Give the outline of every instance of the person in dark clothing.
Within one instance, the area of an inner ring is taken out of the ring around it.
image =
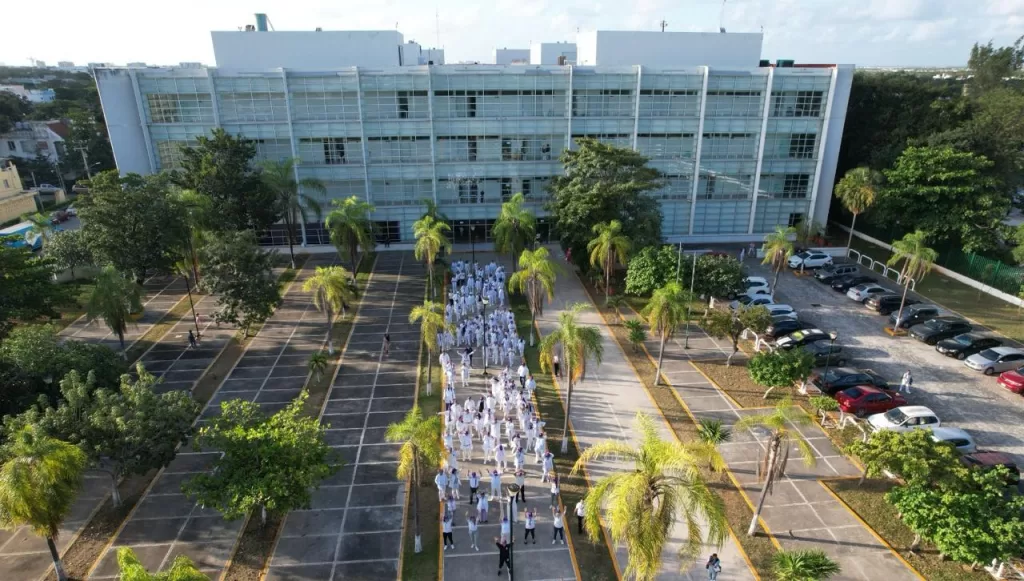
[[[197,345],[196,338],[191,329],[188,332],[188,341],[190,348],[196,348]]]
[[[390,334],[386,331],[384,335],[384,339],[383,352],[384,355],[388,355],[390,350]]]
[[[501,539],[495,536],[494,540],[499,552],[499,564],[498,575],[501,576],[503,566],[507,565],[511,570],[510,551],[510,542],[505,542]]]

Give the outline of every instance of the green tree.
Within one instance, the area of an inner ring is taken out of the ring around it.
[[[209,581],[209,577],[202,573],[186,555],[178,555],[167,570],[159,573],[149,573],[130,547],[120,547],[117,551],[117,559],[119,567],[120,579],[124,581]]]
[[[589,538],[593,541],[599,540],[602,529],[607,529],[613,543],[626,546],[628,557],[625,577],[645,581],[653,581],[661,570],[663,549],[677,520],[681,520],[689,533],[678,552],[678,558],[684,569],[703,549],[704,543],[720,547],[729,534],[724,504],[703,479],[700,467],[709,463],[717,469],[724,469],[725,463],[713,445],[697,442],[666,441],[660,437],[653,421],[642,413],[637,413],[635,430],[641,438],[638,446],[617,440],[601,441],[583,451],[572,469],[573,474],[607,457],[634,464],[634,468],[603,476],[588,491],[584,500],[584,524]]]
[[[732,438],[732,430],[724,424],[722,420],[713,418],[704,418],[699,420],[697,428],[697,436],[699,440],[705,444],[713,447],[717,450],[720,445],[729,442]],[[709,469],[712,471],[718,471],[713,463],[709,463]]]
[[[199,251],[207,237],[209,232],[217,230],[216,218],[213,214],[213,200],[206,194],[193,190],[180,190],[175,193],[175,201],[182,213],[185,230],[182,235],[180,247],[178,253],[186,264],[182,267],[176,263],[176,270],[187,279],[190,275],[195,285],[201,285],[199,262]]]
[[[439,416],[424,417],[418,405],[414,405],[401,422],[396,422],[389,425],[385,434],[385,441],[401,444],[396,475],[399,479],[411,479],[414,525],[414,552],[419,553],[423,550],[420,530],[419,495],[416,491],[422,480],[420,465],[440,466],[444,453],[440,435],[442,427]]]
[[[32,104],[26,99],[8,91],[0,91],[0,133],[7,133],[13,128],[15,123],[22,121],[28,115],[32,108]]]
[[[550,372],[553,368],[553,358],[560,350],[561,354],[560,363],[565,368],[568,381],[566,401],[566,409],[561,446],[561,453],[566,453],[568,449],[569,420],[574,382],[582,381],[585,377],[588,359],[599,365],[603,356],[603,346],[600,331],[597,327],[581,325],[578,317],[588,306],[583,303],[576,303],[559,313],[559,322],[557,328],[540,341],[540,364],[543,371]]]
[[[772,554],[772,571],[777,581],[819,581],[828,579],[840,573],[841,569],[839,564],[831,560],[824,551],[816,550],[780,551]]]
[[[695,295],[709,297],[727,297],[737,290],[744,287],[744,279],[746,275],[743,265],[735,257],[713,254],[704,254],[696,257],[696,271],[693,275],[693,290]],[[686,264],[690,261],[684,261],[681,281],[685,287],[689,281],[686,274]]]
[[[424,261],[427,267],[431,291],[430,296],[434,298],[436,291],[434,279],[434,268],[437,257],[443,253],[451,254],[452,246],[447,234],[451,229],[447,223],[438,221],[432,217],[426,215],[414,223],[413,230],[416,241],[414,249],[415,259]]]
[[[640,348],[646,340],[647,336],[646,329],[641,319],[630,319],[623,322],[623,324],[629,333],[627,338],[630,343],[633,352],[638,352]]]
[[[425,301],[422,305],[416,306],[410,312],[409,323],[420,323],[420,340],[428,352],[427,389],[427,395],[432,394],[432,364],[435,354],[439,352],[438,334],[448,328],[443,312],[443,306],[437,302]]]
[[[200,258],[204,272],[204,286],[218,297],[219,311],[214,315],[217,322],[227,322],[239,325],[247,337],[252,325],[261,324],[270,317],[281,298],[279,284],[272,271],[275,259],[273,253],[259,248],[253,232],[233,232],[222,234],[201,249]]]
[[[76,446],[47,437],[36,428],[28,427],[15,434],[5,446],[4,455],[7,459],[0,469],[0,527],[8,530],[27,525],[35,534],[46,539],[58,581],[68,581],[55,543],[61,524],[69,513],[81,486],[86,462],[85,454]]]
[[[533,213],[525,207],[525,196],[521,193],[516,193],[507,201],[501,204],[501,209],[492,229],[496,252],[509,254],[513,260],[533,243],[536,232],[536,219]]]
[[[652,332],[659,336],[659,350],[655,384],[659,385],[661,381],[661,371],[666,342],[674,335],[680,325],[687,321],[688,307],[693,297],[677,282],[670,282],[654,292],[650,300],[641,313],[645,318]]]
[[[306,280],[303,285],[303,291],[312,294],[314,304],[318,310],[326,314],[328,326],[328,355],[334,355],[333,342],[333,325],[336,314],[341,311],[343,318],[347,303],[353,302],[357,297],[357,289],[351,282],[351,275],[343,266],[330,266],[326,267],[317,267],[315,273]]]
[[[438,204],[434,202],[434,200],[429,198],[425,198],[420,201],[423,204],[424,212],[420,218],[429,216],[436,221],[444,222],[446,223],[450,221],[447,215],[440,211]]]
[[[24,222],[31,222],[30,232],[39,236],[42,240],[40,247],[47,251],[50,240],[55,231],[54,227],[48,215],[42,213],[36,212],[37,213],[25,214],[19,218]]]
[[[955,476],[953,468],[959,465],[959,455],[956,450],[949,442],[937,441],[929,430],[912,430],[905,432],[889,430],[879,430],[871,434],[867,441],[857,440],[850,445],[849,451],[859,459],[864,468],[861,483],[868,477],[884,476],[886,472],[899,476],[907,485],[913,486],[942,482]]]
[[[0,285],[0,338],[6,335],[16,320],[31,321],[42,317],[55,318],[59,316],[57,308],[71,301],[70,286],[53,284],[52,280],[56,272],[53,259],[46,257],[36,257],[27,247],[14,248],[0,242]]]
[[[992,40],[984,45],[976,42],[972,47],[968,61],[968,69],[972,76],[969,82],[972,89],[977,92],[983,92],[1003,86],[1004,78],[1016,76],[1019,71],[1024,67],[1024,36],[1020,36],[1012,46],[994,47]]]
[[[593,226],[592,231],[595,237],[588,242],[587,247],[589,254],[589,263],[592,267],[599,268],[603,271],[605,279],[604,288],[606,302],[611,292],[611,275],[616,265],[625,266],[627,262],[627,256],[631,249],[632,243],[629,238],[622,233],[622,223],[617,220],[613,220],[607,224],[599,223]]]
[[[296,268],[294,255],[295,223],[300,220],[302,231],[302,244],[305,245],[305,224],[309,222],[310,211],[318,221],[322,218],[322,208],[319,201],[326,195],[326,188],[321,180],[314,178],[297,179],[294,167],[295,163],[294,158],[277,161],[266,161],[261,164],[262,170],[259,175],[264,187],[275,194],[278,207],[282,209],[286,227],[292,268]],[[312,191],[314,195],[303,192]]]
[[[101,317],[106,325],[118,338],[123,357],[128,358],[124,337],[133,314],[141,313],[143,309],[142,299],[143,295],[143,288],[134,281],[124,276],[113,266],[107,265],[97,275],[94,288],[87,301],[86,308],[86,316],[91,322]]]
[[[786,265],[788,260],[794,252],[794,247],[792,239],[796,236],[797,232],[794,227],[777,226],[775,232],[765,235],[763,247],[764,257],[761,264],[771,265],[774,272],[774,276],[771,289],[773,294],[777,287],[778,279],[781,271]]]
[[[91,372],[96,375],[98,385],[105,387],[118,385],[120,376],[128,370],[125,361],[114,351],[106,346],[60,337],[57,326],[47,325],[25,325],[15,328],[0,345],[0,360],[10,363],[36,380],[52,383],[57,382],[73,369],[83,376]]]
[[[701,327],[711,336],[717,338],[730,338],[734,349],[727,358],[726,365],[730,366],[733,358],[739,350],[739,339],[745,329],[749,329],[758,334],[763,334],[772,321],[771,314],[765,307],[761,306],[748,307],[740,306],[734,311],[716,308],[708,310],[701,322]]]
[[[516,292],[525,296],[529,303],[531,310],[531,322],[530,345],[533,346],[536,326],[536,317],[543,312],[543,302],[546,295],[548,301],[552,301],[554,294],[554,284],[559,267],[550,259],[548,249],[542,246],[532,250],[523,250],[518,260],[518,270],[509,277],[507,282],[510,292]]]
[[[71,277],[75,280],[75,269],[93,265],[93,257],[88,247],[82,230],[67,230],[54,233],[46,244],[46,256],[52,260],[55,268],[60,271],[70,270]]]
[[[850,234],[848,238],[847,249],[852,245],[852,239],[858,215],[869,209],[874,203],[883,178],[882,174],[867,167],[858,167],[848,171],[834,188],[834,195],[853,216],[850,228]]]
[[[925,245],[928,234],[920,230],[904,235],[901,240],[894,241],[892,245],[892,255],[887,262],[887,266],[901,265],[899,281],[904,287],[900,305],[897,316],[897,321],[901,318],[906,299],[911,283],[920,281],[933,267],[938,255],[935,250]]]
[[[237,399],[221,403],[221,414],[199,430],[194,445],[196,451],[215,450],[222,453],[214,463],[212,471],[195,476],[183,484],[183,491],[203,505],[213,507],[229,520],[241,517],[258,507],[261,515],[261,521],[265,526],[267,513],[283,514],[291,510],[309,507],[312,490],[319,487],[319,483],[341,467],[333,461],[332,450],[325,441],[325,433],[329,426],[302,412],[309,393],[304,391],[286,407],[268,418],[258,403]]]
[[[647,247],[642,249],[630,258],[627,268],[627,274],[625,280],[625,292],[630,295],[645,296],[669,282],[674,280],[679,262],[678,252],[674,246],[663,245],[659,247]],[[683,277],[685,281],[689,277]],[[686,269],[687,274],[691,271]]]
[[[759,479],[763,481],[762,490],[747,533],[750,537],[755,533],[764,503],[768,495],[772,494],[774,485],[785,473],[791,448],[795,445],[807,466],[813,466],[816,462],[813,449],[799,431],[799,427],[809,425],[812,421],[803,409],[793,404],[792,400],[788,398],[779,402],[772,411],[760,414],[744,416],[737,421],[734,430],[748,430],[754,428],[766,429],[769,433],[765,443],[766,453],[760,461]]]
[[[329,364],[329,356],[321,350],[313,353],[309,356],[308,365],[309,372],[312,374],[316,382],[321,379]]]
[[[375,209],[373,205],[361,200],[356,196],[352,196],[343,200],[332,200],[333,208],[326,218],[325,223],[332,242],[340,254],[348,254],[351,265],[351,271],[353,278],[358,271],[360,249],[365,253],[371,252],[375,247],[375,240],[370,215]]]
[[[747,366],[749,375],[753,381],[767,388],[764,394],[764,400],[776,388],[792,388],[797,382],[804,381],[810,374],[814,365],[814,358],[810,353],[802,349],[785,350],[759,352],[752,357]]]
[[[593,139],[578,139],[576,150],[566,150],[560,155],[565,175],[553,178],[550,188],[551,199],[547,206],[564,248],[569,248],[578,261],[583,258],[595,224],[618,220],[622,225],[622,234],[631,240],[636,248],[661,245],[662,217],[659,204],[649,193],[661,187],[662,172],[647,166],[648,159],[635,151],[602,143]]]

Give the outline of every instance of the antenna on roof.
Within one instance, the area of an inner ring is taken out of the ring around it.
[[[439,11],[437,7],[435,7],[435,24],[436,44],[437,48],[441,46],[440,42],[439,21]]]
[[[659,24],[661,28],[661,32],[664,32],[668,24],[663,18],[659,23]]]
[[[725,33],[724,22],[724,13],[725,7],[727,0],[723,0],[721,9],[720,10],[720,25],[719,27],[720,33]]]

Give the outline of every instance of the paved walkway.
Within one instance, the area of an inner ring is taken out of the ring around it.
[[[348,344],[323,411],[322,421],[329,426],[328,441],[341,455],[346,465],[314,493],[310,509],[293,511],[287,516],[270,561],[266,581],[395,580],[401,555],[405,484],[395,477],[399,445],[383,442],[387,425],[402,419],[413,404],[419,352],[419,327],[408,323],[409,311],[422,302],[426,279],[424,266],[409,252],[380,252]],[[391,348],[389,356],[382,353],[383,334],[390,328]]]

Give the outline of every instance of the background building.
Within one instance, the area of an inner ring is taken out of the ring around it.
[[[41,103],[52,102],[56,97],[55,91],[51,88],[41,89],[28,89],[21,85],[0,85],[0,91],[5,91],[26,99],[33,103]]]
[[[27,159],[35,158],[39,155],[43,155],[52,163],[57,163],[66,155],[64,139],[69,135],[69,129],[63,121],[57,120],[49,121],[28,121],[16,122],[13,129],[9,132],[0,134],[0,156]]]
[[[37,211],[37,206],[33,192],[28,191],[24,189],[17,170],[12,161],[8,159],[0,159],[0,224],[13,221],[25,214],[30,214]]]
[[[486,237],[501,202],[521,190],[541,217],[542,236],[547,234],[542,207],[550,180],[561,173],[559,153],[583,136],[638,150],[668,176],[664,187],[655,194],[664,212],[664,235],[670,240],[718,242],[759,240],[777,225],[793,224],[808,217],[825,222],[854,68],[848,65],[773,66],[760,60],[761,34],[602,32],[581,34],[578,43],[532,44],[529,65],[443,65],[443,53],[430,65],[425,51],[395,31],[348,32],[248,30],[212,33],[217,68],[97,68],[95,75],[119,171],[149,173],[179,167],[182,148],[217,127],[255,140],[259,159],[298,158],[297,176],[323,179],[332,199],[356,195],[376,206],[375,221],[393,239],[409,240],[424,198],[434,199],[454,222],[455,240],[469,240],[469,226],[477,226],[476,238]],[[327,243],[321,229],[312,223],[305,228],[311,243]],[[573,66],[578,53],[588,66]],[[284,241],[271,234],[265,241]]]

